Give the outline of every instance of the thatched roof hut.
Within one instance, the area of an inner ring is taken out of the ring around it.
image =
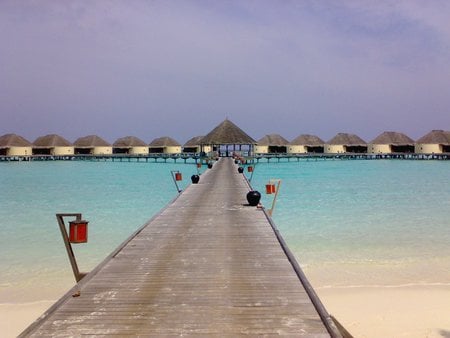
[[[438,130],[433,130],[417,140],[415,146],[415,153],[425,153],[429,154],[434,153],[445,153],[450,152],[450,131]]]
[[[117,139],[113,144],[113,153],[118,154],[143,155],[148,154],[149,152],[148,145],[142,140],[134,136],[127,136],[122,138]]]
[[[289,142],[285,138],[278,134],[268,134],[263,137],[257,141],[257,145],[255,147],[255,153],[287,153],[287,145]]]
[[[177,154],[181,153],[181,144],[172,138],[167,136],[163,136],[165,137],[160,137],[153,140],[149,145],[149,151],[152,153],[160,153],[173,154]]]
[[[414,140],[402,133],[389,131],[385,131],[369,143],[368,150],[369,153],[410,153],[414,152]]]
[[[90,135],[78,138],[74,143],[75,149],[75,154],[82,154],[103,155],[107,155],[112,154],[112,145],[100,137],[96,135]]]
[[[50,155],[57,156],[74,155],[74,148],[73,144],[63,137],[56,134],[50,134],[44,136],[38,137],[33,143],[33,153],[40,155]]]
[[[199,153],[202,151],[201,140],[202,140],[204,136],[195,136],[188,140],[183,146],[183,152],[188,153]],[[206,152],[210,151],[211,149],[207,150],[203,150]]]
[[[32,155],[32,144],[27,140],[21,136],[14,134],[6,134],[0,137],[0,156],[27,156]]]
[[[338,133],[337,135],[328,141],[325,145],[325,153],[363,153],[367,152],[367,143],[362,139],[358,136],[354,134],[344,133]]]
[[[202,146],[212,146],[213,151],[217,151],[219,155],[230,156],[230,146],[234,153],[236,150],[248,152],[249,154],[253,152],[253,147],[257,142],[231,121],[227,119],[225,120],[208,133],[201,141]]]
[[[317,136],[308,134],[302,134],[297,137],[290,142],[288,148],[288,153],[324,153],[324,143],[325,143],[322,139]]]

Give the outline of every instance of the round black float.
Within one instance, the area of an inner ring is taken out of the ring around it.
[[[257,206],[259,203],[261,198],[261,194],[257,191],[251,191],[247,193],[246,197],[248,202],[250,206]]]
[[[191,178],[191,180],[193,184],[197,184],[199,182],[200,176],[198,175],[192,175]]]
[[[238,167],[238,173],[243,173],[244,172],[244,168],[242,167]]]
[[[213,164],[212,163],[208,163],[208,167],[210,170],[213,166]]]

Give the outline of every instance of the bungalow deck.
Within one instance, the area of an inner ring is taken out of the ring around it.
[[[163,210],[135,233],[22,333],[21,337],[100,335],[137,336],[171,336],[176,335],[233,337],[244,335],[288,335],[310,337],[342,337],[340,333],[318,298],[272,222],[263,209],[247,206],[246,194],[249,190],[249,184],[230,158],[222,158],[201,176],[199,184],[191,185]]]

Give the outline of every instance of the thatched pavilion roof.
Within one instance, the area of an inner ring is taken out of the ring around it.
[[[202,139],[201,143],[205,145],[209,145],[213,144],[217,145],[236,144],[248,145],[258,143],[241,129],[232,122],[230,120],[226,119],[216,127]]]
[[[147,146],[147,144],[142,140],[134,136],[125,136],[127,137],[120,138],[116,140],[113,144],[114,147],[136,147]]]
[[[184,145],[184,147],[195,147],[200,145],[202,140],[204,136],[196,136],[188,140]]]
[[[363,145],[367,145],[367,143],[362,139],[358,136],[354,134],[342,133],[338,133],[337,135],[327,142],[327,144],[334,145],[350,145],[354,146]]]
[[[268,134],[263,137],[259,140],[257,141],[257,145],[262,146],[285,146],[290,142],[285,139],[285,138],[278,134]]]
[[[96,135],[88,135],[90,136],[81,137],[77,139],[73,144],[77,147],[109,147],[112,145],[100,137]]]
[[[323,146],[325,142],[320,138],[318,136],[306,134],[302,134],[297,137],[288,144],[292,145],[296,145],[313,146]]]
[[[17,147],[31,147],[32,145],[30,142],[21,136],[14,134],[6,134],[0,137],[0,148]]]
[[[170,137],[164,136],[166,137],[160,137],[153,140],[149,145],[151,147],[167,147],[172,146],[176,147],[177,146],[182,146],[177,141]]]
[[[54,134],[49,134],[51,135],[42,136],[37,138],[32,144],[36,147],[62,147],[73,146],[73,144],[66,139],[58,135]]]
[[[402,133],[397,132],[385,131],[369,143],[374,144],[379,144],[400,145],[414,145],[414,140]]]
[[[423,144],[439,144],[450,145],[450,131],[438,130],[433,130],[417,140],[416,143]]]

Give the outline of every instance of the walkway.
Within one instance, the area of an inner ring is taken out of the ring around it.
[[[331,337],[281,246],[270,223],[261,209],[245,206],[248,186],[242,174],[237,173],[236,166],[231,159],[222,159],[202,175],[199,184],[189,186],[178,198],[155,217],[138,233],[89,274],[45,314],[24,332],[22,336],[78,336],[82,335],[157,336],[170,336],[177,335],[234,337],[242,335],[287,335],[311,337]],[[80,294],[77,298],[71,295],[79,290]]]

